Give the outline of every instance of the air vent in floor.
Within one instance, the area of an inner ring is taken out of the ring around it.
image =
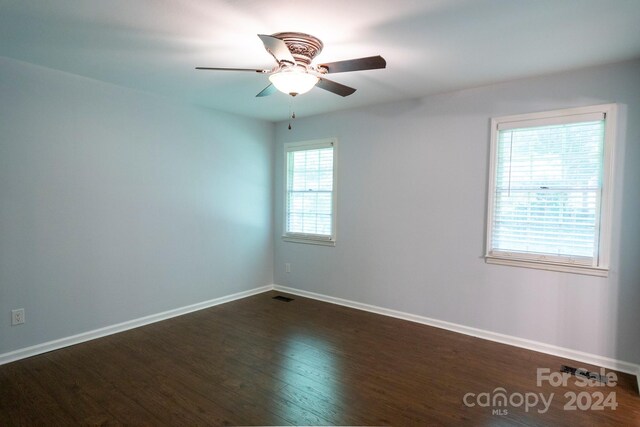
[[[564,365],[561,365],[561,372],[567,373],[587,379],[597,381],[604,384],[608,383],[608,379],[606,375],[601,375],[600,373],[587,371],[586,369],[580,368],[576,368]]]
[[[289,298],[284,296],[279,295],[272,298],[279,301],[288,302],[293,301],[293,298]]]

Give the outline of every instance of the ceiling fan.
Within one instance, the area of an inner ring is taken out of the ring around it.
[[[259,34],[258,36],[262,41],[266,50],[275,58],[277,65],[271,69],[218,68],[214,67],[195,67],[199,70],[246,71],[269,75],[270,84],[255,96],[262,97],[270,95],[277,90],[295,97],[300,94],[306,93],[315,86],[344,97],[349,96],[357,90],[325,78],[326,74],[386,68],[386,60],[380,56],[374,56],[313,65],[312,60],[322,51],[323,43],[317,38],[307,34],[295,32],[281,32],[270,35]]]

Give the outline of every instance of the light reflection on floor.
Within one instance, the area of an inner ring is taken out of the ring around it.
[[[313,424],[329,422],[333,424],[339,422],[341,411],[341,397],[344,391],[343,384],[340,380],[342,372],[340,358],[334,355],[335,345],[316,335],[307,334],[303,332],[296,332],[285,338],[285,343],[282,349],[279,367],[279,379],[288,385],[279,391],[282,397],[296,405],[281,406],[282,411],[278,414],[286,419],[300,419],[300,410],[304,411],[305,421]],[[322,408],[323,419],[319,419],[315,413],[302,408],[318,409]]]

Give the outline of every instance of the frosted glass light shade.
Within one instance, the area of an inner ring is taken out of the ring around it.
[[[305,93],[312,89],[319,80],[319,78],[311,74],[294,69],[292,70],[284,70],[269,76],[269,79],[274,86],[280,91],[293,96]]]

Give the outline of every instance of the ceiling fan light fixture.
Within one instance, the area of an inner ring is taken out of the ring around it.
[[[288,69],[280,71],[269,76],[269,79],[274,86],[281,92],[294,96],[308,92],[318,83],[319,78],[312,74],[293,68],[295,69]]]

